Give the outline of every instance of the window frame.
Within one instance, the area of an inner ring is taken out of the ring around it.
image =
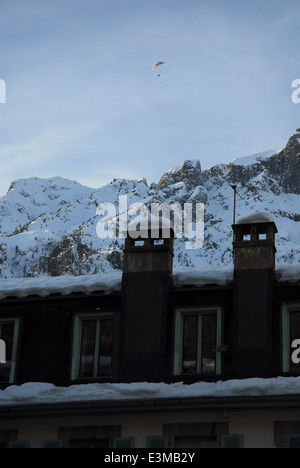
[[[25,441],[15,441],[9,442],[9,448],[12,449],[20,448],[22,449],[26,448],[30,448],[30,442],[27,440],[23,440]]]
[[[147,448],[149,449],[158,448],[160,449],[169,447],[169,437],[167,436],[148,436],[147,439]]]
[[[80,380],[84,381],[93,380],[107,380],[112,378],[113,370],[113,362],[112,365],[112,370],[110,376],[101,377],[93,375],[92,377],[80,377],[81,352],[82,336],[83,322],[90,320],[97,320],[96,329],[96,345],[94,355],[98,355],[99,347],[99,342],[101,331],[101,320],[113,320],[114,324],[113,339],[113,350],[115,346],[115,312],[93,312],[89,313],[79,313],[74,316],[73,333],[72,359],[71,374],[71,380],[73,381]],[[112,354],[112,360],[114,356],[114,350]],[[95,368],[97,367],[95,364]]]
[[[135,437],[118,437],[113,439],[113,448],[121,449],[130,448],[135,448]]]
[[[286,437],[286,448],[289,449],[294,448],[292,447],[293,443],[293,439],[298,439],[298,443],[300,440],[300,434],[287,434]]]
[[[2,326],[6,324],[10,324],[13,323],[14,325],[13,343],[12,350],[11,366],[8,383],[13,384],[15,380],[16,366],[17,362],[18,340],[19,334],[20,320],[21,319],[17,318],[12,317],[14,318],[0,318],[0,339],[3,339],[1,338],[2,332]]]
[[[292,372],[296,374],[300,373],[300,368],[299,371],[291,370],[291,364],[290,360],[291,354],[291,336],[290,332],[291,320],[291,312],[296,311],[300,311],[300,303],[287,303],[282,305],[282,364],[283,372],[288,373]],[[300,340],[300,335],[299,338]]]
[[[64,441],[61,439],[55,439],[53,440],[43,440],[42,443],[42,448],[48,449],[51,448],[64,448]]]
[[[202,352],[202,317],[205,315],[216,315],[217,320],[216,329],[216,349],[223,345],[223,308],[219,306],[214,307],[181,308],[176,309],[175,318],[175,329],[174,352],[174,370],[173,368],[174,375],[186,376],[197,375],[202,375],[206,376],[213,375],[221,375],[222,371],[222,353],[216,351],[216,365],[215,372],[201,372]],[[184,317],[189,315],[198,315],[198,329],[197,352],[197,372],[194,374],[185,374],[182,372],[183,342],[183,331]]]
[[[222,435],[221,442],[221,447],[222,449],[231,448],[238,448],[243,449],[244,447],[244,435],[242,434],[228,434],[226,435]]]

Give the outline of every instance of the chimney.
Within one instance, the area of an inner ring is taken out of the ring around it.
[[[266,377],[271,374],[272,364],[272,327],[273,297],[275,274],[275,262],[276,258],[275,235],[278,231],[272,216],[266,213],[258,213],[241,219],[233,226],[234,236],[233,248],[234,252],[234,284],[233,349],[233,365],[235,376],[239,378],[260,377]]]
[[[165,372],[167,344],[167,319],[169,295],[172,281],[174,233],[168,221],[167,226],[161,219],[158,224],[152,223],[152,230],[143,230],[138,234],[129,232],[125,241],[122,292],[121,339],[120,349],[119,378],[122,382],[139,381],[160,381],[164,378]]]
[[[156,272],[168,272],[172,275],[173,267],[173,263],[174,251],[173,247],[174,241],[174,232],[172,227],[170,221],[151,217],[151,229],[142,229],[137,237],[137,231],[129,232],[125,241],[124,260],[124,274],[133,273]]]

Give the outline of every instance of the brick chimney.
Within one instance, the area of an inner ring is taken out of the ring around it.
[[[273,293],[274,289],[276,252],[275,235],[278,231],[273,218],[268,213],[257,213],[248,217],[243,218],[233,225],[234,237],[233,247],[234,251],[234,282],[233,355],[233,365],[235,376],[239,378],[254,377],[267,377],[272,371],[272,331]]]
[[[168,303],[172,280],[174,232],[171,228],[166,229],[161,221],[156,231],[141,231],[138,237],[128,234],[125,244],[124,255],[124,267],[122,289],[121,337],[119,371],[119,377],[122,382],[131,381],[161,381],[164,377],[167,346],[167,323]]]

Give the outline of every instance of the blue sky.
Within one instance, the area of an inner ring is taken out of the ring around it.
[[[185,159],[200,159],[203,168],[229,161],[235,157],[283,147],[300,124],[300,104],[291,103],[292,81],[300,77],[299,55],[300,5],[299,0],[149,0],[14,0],[0,0],[0,79],[5,80],[7,91],[6,104],[0,104],[0,195],[4,195],[13,180],[33,176],[43,177],[62,176],[96,188],[116,178],[146,178],[149,183],[157,181],[168,168],[182,165]],[[164,60],[167,64],[160,68],[160,78],[152,69],[153,62]]]

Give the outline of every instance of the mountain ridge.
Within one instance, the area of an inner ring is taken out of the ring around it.
[[[100,203],[108,202],[117,206],[120,195],[128,195],[128,206],[139,201],[150,207],[151,203],[205,203],[205,238],[204,247],[198,251],[186,250],[183,238],[175,240],[175,267],[217,266],[232,264],[232,238],[233,192],[230,185],[236,184],[243,199],[238,198],[237,217],[257,212],[266,211],[273,215],[279,230],[277,240],[278,262],[285,263],[300,262],[300,152],[300,134],[296,133],[289,140],[285,148],[272,154],[260,153],[246,164],[241,164],[243,158],[202,170],[200,160],[186,160],[181,167],[167,170],[157,183],[148,184],[146,179],[135,180],[117,179],[98,189],[90,188],[59,176],[48,179],[34,177],[13,181],[7,194],[0,198],[0,277],[4,278],[93,274],[121,270],[123,258],[123,239],[98,239],[95,226],[99,220],[96,211]]]

